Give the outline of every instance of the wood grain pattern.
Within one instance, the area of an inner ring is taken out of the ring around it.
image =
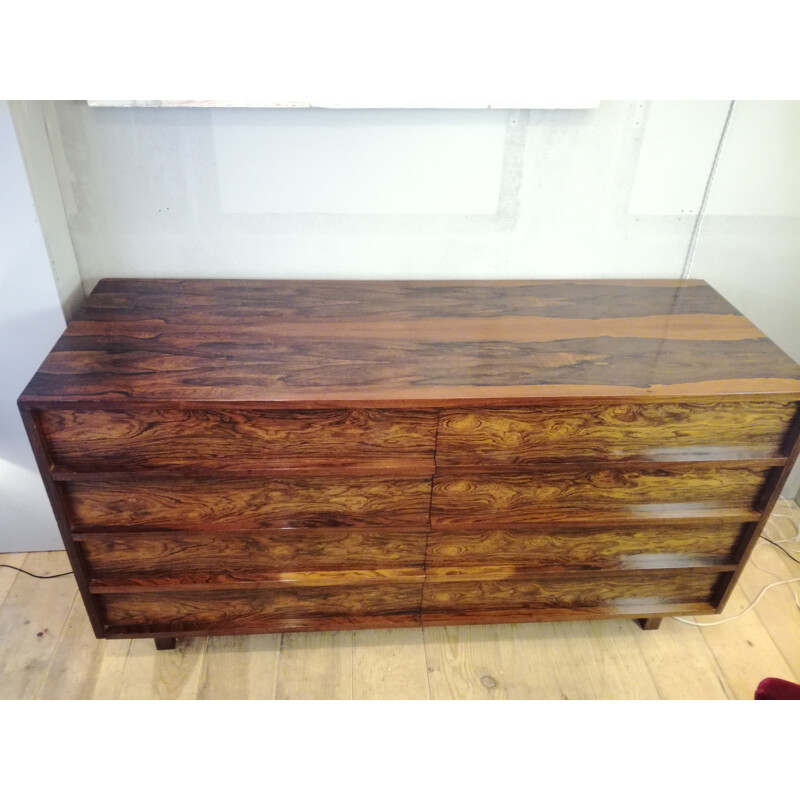
[[[163,318],[167,313],[192,323],[199,313],[219,314],[219,319],[231,325],[246,317],[305,320],[360,318],[366,315],[375,320],[425,318],[433,307],[440,316],[454,317],[543,316],[555,318],[606,318],[671,314],[695,314],[738,315],[738,311],[703,281],[538,280],[496,281],[380,281],[104,279],[97,284],[77,318],[91,320],[124,318],[124,314],[139,318]]]
[[[797,411],[797,403],[789,401],[719,401],[658,404],[597,404],[568,408],[539,407],[512,409],[446,409],[441,412],[437,440],[437,465],[440,469],[448,465],[509,464],[521,465],[570,460],[623,460],[630,459],[664,461],[739,458],[766,458],[779,455],[791,422]]]
[[[432,463],[436,420],[436,412],[379,410],[291,411],[205,410],[164,408],[136,410],[53,410],[41,412],[42,426],[53,461],[58,466],[77,471],[185,470],[189,468],[240,472],[259,469],[291,457],[306,459],[354,459],[420,456]]]
[[[174,530],[242,528],[301,528],[351,526],[404,526],[427,525],[430,499],[430,481],[417,479],[351,477],[346,480],[334,477],[314,478],[303,477],[289,479],[239,480],[223,479],[174,480],[167,482],[74,482],[64,484],[73,522],[78,525],[100,526],[110,528],[117,526],[138,527],[145,530]]]
[[[387,340],[425,341],[433,339],[441,343],[469,340],[500,340],[512,342],[551,342],[566,338],[631,337],[678,340],[734,341],[757,338],[750,323],[741,316],[720,316],[708,314],[662,315],[649,314],[645,316],[616,318],[584,319],[555,318],[543,316],[507,316],[488,318],[426,316],[424,327],[418,328],[403,320],[374,319],[316,320],[312,328],[306,321],[279,321],[260,319],[242,320],[238,329],[240,333],[264,338],[281,337],[317,340],[321,338],[348,340],[371,337]],[[106,333],[121,334],[128,332],[140,338],[152,338],[164,331],[162,320],[141,319],[109,322],[76,322],[72,330],[74,335],[98,336]],[[191,326],[192,332],[204,333],[213,327],[210,319],[173,324],[170,330],[174,334],[186,333]]]
[[[653,627],[665,614],[711,613],[728,595],[800,446],[800,367],[702,281],[355,282],[102,280],[22,394],[20,406],[95,632],[110,639],[283,632],[616,617],[643,618]]]
[[[554,571],[611,569],[655,567],[687,561],[712,564],[731,564],[746,527],[739,523],[698,521],[688,523],[641,526],[589,527],[561,527],[545,526],[522,529],[473,530],[458,528],[432,531],[428,539],[426,560],[427,574],[432,577],[466,567],[509,565]]]
[[[388,582],[423,583],[426,577],[423,567],[401,567],[382,569],[350,569],[340,570],[267,572],[251,570],[229,573],[217,571],[201,573],[180,573],[158,576],[131,575],[94,578],[90,581],[90,591],[94,594],[137,592],[156,592],[193,590],[212,591],[234,589],[264,589],[288,586],[323,586],[381,584]]]
[[[369,627],[370,621],[380,628],[378,617],[388,617],[386,624],[419,624],[421,584],[383,582],[378,586],[373,585],[341,587],[302,587],[240,591],[115,594],[97,595],[107,626],[139,627],[146,633],[184,631],[268,632],[303,628],[303,621],[323,627],[326,620],[333,618],[361,621],[362,627]]]
[[[516,398],[623,396],[631,397],[800,392],[800,368],[706,284],[690,282],[668,285],[645,282],[302,282],[154,281],[102,281],[93,292],[81,317],[72,321],[23,394],[24,405],[55,401],[141,401],[173,404],[232,402],[311,408],[394,403],[394,407],[484,404]]]
[[[424,566],[427,530],[383,529],[343,529],[339,530],[299,530],[216,536],[206,534],[154,533],[122,537],[113,535],[91,536],[80,542],[93,578],[137,577],[164,578],[201,573],[216,575],[219,581],[234,580],[261,573],[333,571],[338,570],[376,570],[388,568]]]
[[[527,474],[505,475],[476,474],[434,478],[431,517],[434,527],[467,527],[477,525],[509,525],[553,521],[555,510],[586,518],[588,507],[594,506],[600,515],[608,508],[679,504],[688,497],[696,504],[749,508],[757,499],[769,470],[755,467],[719,467],[707,465],[674,466],[635,470],[627,468],[543,470]]]
[[[719,579],[719,575],[681,570],[670,570],[659,573],[632,573],[625,577],[545,578],[534,580],[502,580],[447,582],[427,582],[423,590],[423,613],[484,612],[495,610],[579,609],[600,608],[611,614],[626,607],[675,603],[711,603],[714,589]]]

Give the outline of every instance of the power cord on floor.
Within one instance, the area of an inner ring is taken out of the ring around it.
[[[698,627],[710,627],[735,621],[754,608],[766,592],[770,589],[778,586],[796,582],[800,582],[800,577],[796,578],[775,582],[764,587],[752,603],[740,613],[732,617],[712,622],[703,623],[694,621],[679,617],[673,617],[673,619],[686,624]],[[800,603],[797,607],[800,608]]]
[[[778,586],[800,582],[800,577],[774,582],[762,588],[758,595],[745,609],[735,616],[712,622],[698,622],[680,617],[672,617],[677,621],[697,627],[710,627],[737,620],[754,608],[768,590]],[[791,516],[774,513],[773,517],[785,517],[791,520],[797,532],[796,536],[789,539],[779,540],[772,540],[761,533],[760,538],[765,541],[759,544],[768,543],[773,545],[794,561],[800,564],[799,560],[787,549],[778,542],[791,542],[800,540],[800,528]],[[796,606],[800,609],[800,598],[793,592]],[[752,563],[759,569],[773,575],[770,571],[760,567],[753,561]]]
[[[776,547],[780,550],[795,562],[800,564],[800,559],[796,558],[791,552],[776,541],[770,539],[762,534],[760,538]],[[792,540],[786,540],[789,541],[794,541]]]
[[[18,567],[6,564],[0,564],[0,567],[4,567],[12,569],[38,579],[47,579],[63,577],[67,575],[73,574],[73,572],[71,571],[53,575],[37,575],[26,570]]]
[[[777,513],[773,513],[769,519],[778,518],[782,518],[789,519],[795,530],[795,534],[793,537],[786,539],[773,539],[772,543],[777,544],[800,543],[800,526],[793,516]],[[789,551],[793,553],[798,553],[798,551]]]

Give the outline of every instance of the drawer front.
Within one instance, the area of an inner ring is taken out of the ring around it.
[[[289,479],[172,479],[168,481],[140,480],[133,482],[111,480],[63,483],[64,491],[73,525],[111,529],[118,526],[146,530],[192,530],[361,526],[426,526],[429,518],[430,480],[421,479],[300,477]]]
[[[469,530],[451,529],[432,531],[428,539],[426,561],[429,573],[455,573],[460,568],[473,569],[477,567],[511,565],[524,568],[550,570],[630,569],[652,567],[682,560],[696,560],[707,563],[730,564],[734,561],[738,544],[749,528],[746,524],[726,522],[711,523],[705,521],[700,524],[667,524],[631,527],[626,526],[587,528],[555,528],[548,526],[530,529]]]
[[[238,410],[222,411],[163,409],[130,411],[86,410],[41,411],[41,423],[54,464],[58,467],[78,471],[134,471],[154,469],[212,468],[216,471],[255,469],[267,462],[288,458],[432,458],[435,438],[436,411],[352,410],[257,411]]]
[[[657,404],[603,404],[568,407],[538,407],[510,409],[441,410],[437,441],[437,466],[493,464],[527,464],[581,460],[652,460],[656,461],[770,457],[778,455],[796,411],[796,402],[760,401],[734,401]]]
[[[606,469],[545,470],[524,474],[474,474],[434,478],[431,524],[438,526],[500,525],[533,522],[546,522],[567,517],[585,518],[593,513],[624,509],[634,511],[653,505],[682,506],[686,508],[704,506],[749,508],[757,499],[770,468],[746,467],[720,467],[712,465],[637,469],[614,468]]]
[[[674,571],[674,574],[654,574],[642,573],[619,577],[557,578],[446,582],[427,582],[423,591],[423,613],[471,612],[476,611],[556,609],[580,609],[595,608],[613,612],[625,613],[625,606],[646,606],[689,603],[712,603],[717,585],[722,578],[716,573],[690,573]]]
[[[246,632],[281,628],[280,621],[323,620],[335,617],[351,620],[412,616],[419,622],[422,585],[406,583],[382,583],[378,585],[339,587],[305,587],[236,591],[105,594],[97,596],[104,622],[108,626],[165,628],[190,631],[219,629],[230,632]]]
[[[262,573],[309,572],[327,570],[375,570],[402,567],[424,567],[427,530],[363,530],[350,528],[330,531],[299,530],[256,533],[245,535],[231,534],[216,535],[183,533],[146,534],[121,536],[103,535],[89,537],[79,543],[94,578],[127,578],[139,576],[168,581],[183,575],[214,575],[217,582],[234,581],[242,577]]]

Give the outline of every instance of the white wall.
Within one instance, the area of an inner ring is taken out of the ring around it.
[[[102,277],[447,278],[704,277],[800,362],[800,102],[736,103],[691,259],[686,258],[729,108],[729,102],[603,102],[595,109],[550,111],[94,108],[77,101],[26,104],[26,113],[50,148],[68,235],[60,235],[58,252],[73,251],[86,292]],[[55,259],[57,271],[74,296],[70,257]],[[799,468],[784,493],[793,495],[800,486]],[[36,188],[52,200],[57,192]]]
[[[645,216],[628,212],[649,107],[647,103],[611,102],[589,110],[531,111],[348,111],[309,109],[149,109],[91,108],[82,102],[47,103],[45,117],[55,140],[56,166],[75,250],[87,291],[101,276],[143,276],[351,278],[501,278],[589,276],[659,277],[680,274],[694,221],[692,215]],[[702,188],[714,149],[698,161]],[[684,114],[683,142],[693,139],[692,114]]]
[[[64,317],[34,206],[7,104],[0,101],[0,281],[0,340],[3,348],[0,387],[0,552],[60,549],[62,544],[16,405],[16,399],[65,327]]]

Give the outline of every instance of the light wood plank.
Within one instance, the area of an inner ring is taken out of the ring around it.
[[[722,672],[736,699],[752,699],[758,683],[765,677],[775,677],[797,682],[797,678],[777,647],[756,613],[750,612],[737,620],[714,626],[700,628],[703,636],[711,649]],[[735,616],[750,603],[741,586],[734,590],[721,618]],[[714,621],[711,617],[697,617],[696,621],[703,622]]]
[[[600,621],[561,623],[555,626],[561,642],[554,642],[554,647],[558,648],[558,678],[562,691],[562,699],[659,699],[659,693],[638,645],[638,636],[644,633],[631,620],[606,620]]]
[[[208,640],[204,637],[179,639],[175,650],[157,651],[152,639],[137,639],[132,641],[122,676],[119,695],[119,699],[195,699],[197,692],[201,671],[202,657]]]
[[[0,663],[0,699],[32,699],[36,697],[45,676],[77,590],[74,578],[70,576],[48,580],[41,580],[16,572],[16,577],[7,592],[0,608],[0,641],[2,648]],[[31,572],[43,575],[60,573],[70,570],[66,555],[63,551],[29,553],[21,566]],[[14,571],[0,570],[4,573]]]
[[[424,632],[425,651],[428,667],[428,675],[432,699],[504,699],[508,697],[496,626],[485,625],[463,626],[425,627]]]
[[[660,696],[667,699],[704,700],[733,698],[733,693],[722,674],[711,649],[699,629],[666,618],[657,632],[647,633],[642,631],[637,636],[638,644]],[[713,617],[697,617],[698,620],[709,620]]]
[[[203,661],[197,699],[219,700],[274,699],[278,655],[280,648],[280,634],[244,636],[221,636],[209,637]]]
[[[755,614],[794,673],[800,676],[800,612],[795,601],[795,596],[800,596],[800,580],[794,583],[775,587],[766,592],[751,613]],[[800,565],[795,564],[773,546],[765,542],[757,546],[738,584],[748,602],[752,602],[765,585],[781,580],[800,578]]]
[[[1,605],[16,579],[21,573],[11,569],[0,569],[0,605]],[[0,555],[0,564],[6,564],[17,567],[24,568],[23,565],[28,554],[26,553],[17,553],[13,554],[6,554]]]
[[[76,592],[37,697],[41,699],[88,699],[92,694],[93,686],[99,675],[99,662],[102,643],[94,635],[80,594]]]
[[[277,699],[353,699],[353,631],[336,631],[330,632],[296,633],[283,634],[278,661],[275,695]]]
[[[100,700],[114,700],[119,699],[122,689],[122,679],[130,650],[132,646],[132,640],[104,640],[101,646],[97,677],[92,688],[91,699]]]
[[[562,638],[558,632],[559,626],[552,623],[510,624],[496,626],[496,632],[508,699],[563,699],[563,693],[559,680],[559,667],[563,646]]]
[[[76,593],[47,672],[38,694],[38,699],[118,699],[124,667],[131,644],[130,640],[100,640],[95,637],[80,594]]]
[[[404,629],[362,630],[354,631],[353,670],[354,699],[383,700],[406,699],[430,699],[430,693],[422,628],[408,628]]]

